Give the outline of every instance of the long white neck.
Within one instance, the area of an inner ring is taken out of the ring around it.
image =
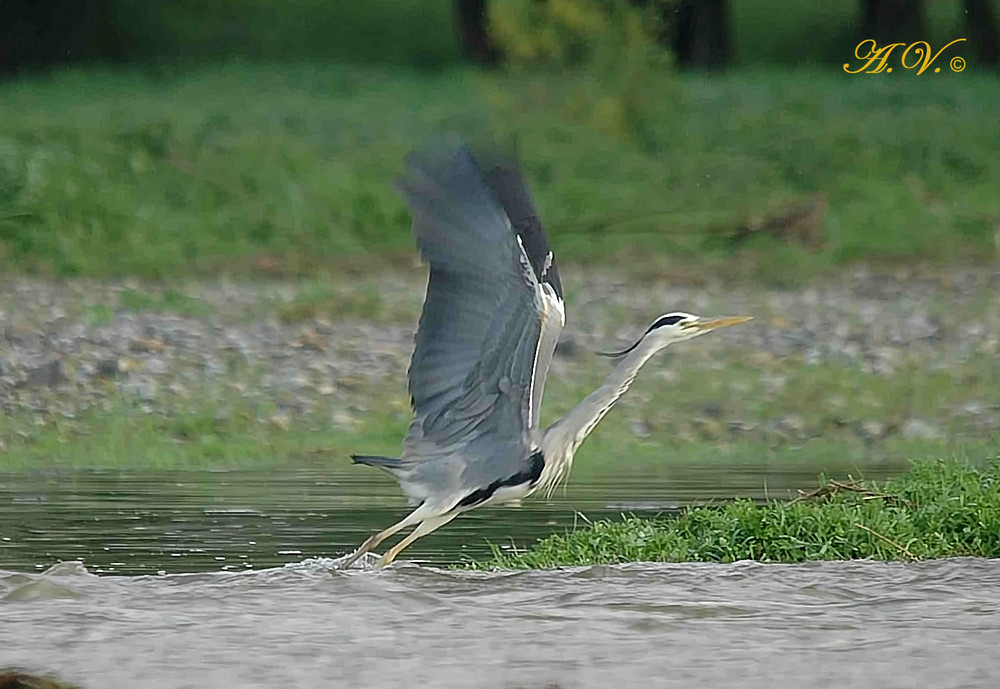
[[[546,429],[542,436],[541,447],[546,463],[541,482],[550,492],[569,472],[575,452],[603,417],[629,388],[643,364],[663,346],[645,339],[621,358],[602,384],[585,398],[564,417]]]

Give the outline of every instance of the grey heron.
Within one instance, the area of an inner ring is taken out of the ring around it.
[[[353,462],[380,468],[396,478],[415,509],[400,521],[371,536],[342,564],[344,568],[407,526],[416,528],[378,560],[378,568],[390,564],[410,543],[444,525],[462,513],[481,506],[519,500],[539,490],[550,492],[570,471],[575,452],[594,427],[627,390],[644,363],[665,346],[746,321],[748,317],[703,318],[679,311],[659,316],[631,346],[612,355],[618,362],[604,382],[564,417],[543,430],[539,424],[542,395],[551,359],[565,321],[563,291],[556,263],[517,161],[511,156],[471,150],[463,145],[438,144],[407,156],[407,173],[397,186],[409,206],[417,244],[430,272],[408,377],[413,417],[399,458],[352,454]]]

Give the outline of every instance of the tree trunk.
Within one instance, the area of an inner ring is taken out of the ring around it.
[[[466,59],[483,66],[493,66],[497,64],[499,57],[499,53],[492,41],[489,34],[487,9],[486,0],[454,0],[454,7],[457,29],[462,50]]]
[[[998,39],[997,20],[990,0],[963,0],[964,9],[967,31],[967,36],[975,57],[975,63],[987,66],[995,66],[1000,64],[1000,43]]]
[[[890,43],[902,42],[907,43],[920,40],[928,40],[925,30],[924,17],[924,0],[862,0],[863,23],[862,21],[862,39],[873,39],[880,46]]]
[[[720,68],[728,64],[731,58],[727,0],[678,0],[675,11],[674,48],[678,64],[684,68]]]
[[[119,57],[121,45],[110,4],[107,0],[0,0],[0,74],[12,75],[27,66],[44,67],[55,64],[96,58]]]

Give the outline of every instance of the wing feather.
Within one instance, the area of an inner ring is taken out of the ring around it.
[[[522,470],[537,431],[541,391],[562,322],[561,296],[563,292],[548,243],[517,166],[503,158],[485,170],[465,147],[435,146],[407,158],[407,175],[398,185],[410,208],[417,245],[430,268],[426,297],[419,324],[409,374],[409,389],[415,414],[403,448],[409,483],[441,483],[441,473],[431,482],[432,469],[416,472],[412,463],[453,465],[456,454],[461,456],[460,486],[482,486]],[[428,492],[427,486],[405,485],[411,496]]]

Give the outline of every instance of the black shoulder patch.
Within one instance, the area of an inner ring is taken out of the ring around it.
[[[544,466],[544,457],[540,450],[529,456],[526,468],[505,479],[499,479],[493,482],[486,487],[474,491],[460,501],[456,507],[470,507],[483,503],[493,496],[499,488],[526,484],[530,486],[535,484],[540,479]]]
[[[529,459],[529,465],[527,475],[528,483],[534,485],[540,478],[544,468],[545,461],[544,456],[540,450],[537,450]]]

